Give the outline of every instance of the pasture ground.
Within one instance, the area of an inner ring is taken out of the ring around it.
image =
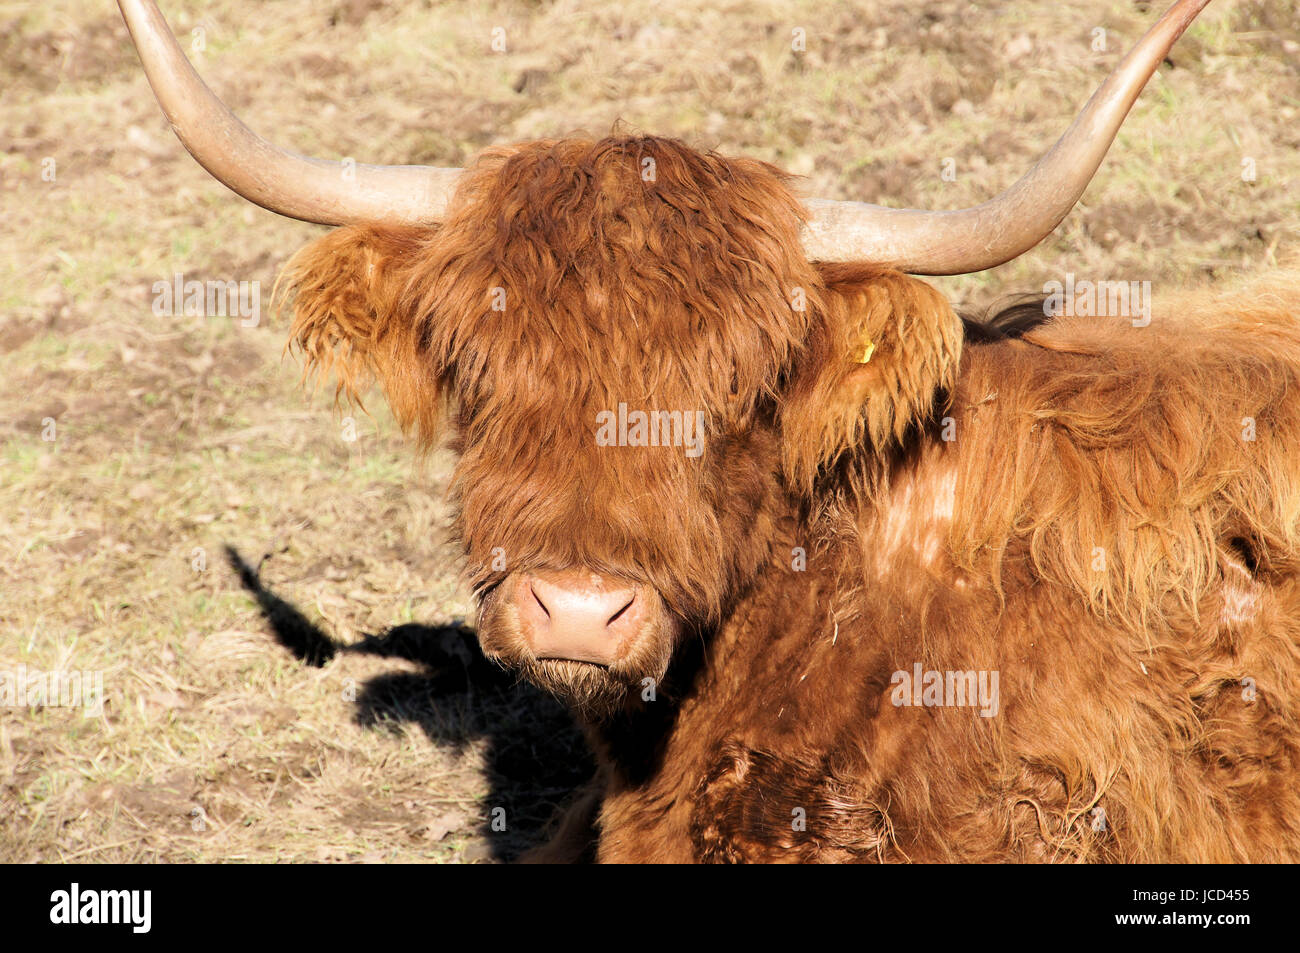
[[[379,399],[351,424],[333,417],[328,399],[303,397],[268,296],[279,266],[320,230],[251,208],[215,183],[184,153],[159,114],[114,5],[104,0],[0,1],[0,671],[102,672],[105,698],[101,714],[44,706],[0,707],[0,861],[464,861],[508,859],[537,838],[549,812],[588,771],[582,743],[562,710],[530,691],[486,675],[458,623],[473,613],[445,535],[445,454],[416,469]],[[255,129],[300,152],[378,162],[460,165],[488,144],[621,128],[678,136],[695,145],[762,158],[806,176],[808,193],[937,208],[976,204],[1012,182],[1047,146],[1158,10],[1124,0],[817,2],[811,0],[398,2],[394,0],[167,0],[162,5],[212,87]],[[1080,277],[1152,281],[1154,291],[1263,272],[1295,248],[1300,217],[1300,31],[1291,0],[1216,0],[1147,88],[1079,209],[1032,254],[991,273],[936,282],[959,305],[976,309],[1073,272]],[[261,320],[154,316],[154,283],[180,273],[187,279],[260,282]],[[805,52],[791,50],[795,29],[805,30]],[[508,829],[491,829],[497,807]]]

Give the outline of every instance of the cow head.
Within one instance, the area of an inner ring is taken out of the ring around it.
[[[804,213],[778,170],[761,163],[703,154],[670,139],[613,138],[532,143],[489,152],[470,169],[439,228],[352,226],[331,233],[300,253],[285,272],[296,303],[293,335],[311,367],[334,374],[352,398],[377,378],[398,418],[427,448],[446,430],[459,457],[452,481],[458,533],[481,605],[479,633],[485,651],[588,708],[605,709],[645,678],[660,679],[678,640],[719,620],[738,591],[769,561],[774,522],[787,495],[808,495],[825,463],[864,446],[860,433],[883,441],[926,409],[954,366],[961,335],[947,303],[921,283],[894,273],[814,267],[799,245]]]
[[[452,480],[457,530],[480,606],[479,632],[484,651],[591,713],[610,712],[647,678],[661,678],[678,643],[718,622],[747,583],[770,561],[776,521],[794,502],[814,500],[827,479],[868,462],[929,412],[954,373],[961,341],[959,323],[939,294],[901,272],[944,274],[979,270],[1016,256],[1052,230],[1081,193],[1142,84],[1205,0],[1181,0],[1126,59],[1057,146],[1007,194],[974,209],[937,213],[796,200],[783,173],[763,163],[702,153],[661,137],[546,141],[488,151],[468,171],[363,166],[344,177],[337,166],[285,153],[257,138],[224,109],[188,66],[152,2],[119,0],[156,92],[183,141],[208,169],[245,197],[289,216],[343,226],[303,250],[285,271],[294,317],[292,336],[312,370],[335,374],[342,394],[355,400],[376,379],[399,420],[426,449],[447,432],[459,459]]]

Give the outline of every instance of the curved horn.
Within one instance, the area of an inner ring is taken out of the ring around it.
[[[1054,230],[1078,200],[1095,173],[1134,101],[1163,58],[1209,0],[1180,0],[1169,9],[1119,64],[1053,147],[1024,177],[994,199],[973,208],[940,212],[887,208],[864,203],[813,200],[806,203],[813,214],[802,239],[809,258],[831,261],[863,260],[890,266],[911,274],[948,275],[971,273],[1000,265],[1028,251]]]
[[[330,226],[376,220],[404,224],[430,224],[441,218],[461,170],[421,166],[379,166],[360,164],[345,167],[343,163],[306,157],[283,150],[253,133],[211,92],[187,60],[153,0],[117,0],[156,97],[182,144],[211,175],[240,195],[263,208],[296,219]]]

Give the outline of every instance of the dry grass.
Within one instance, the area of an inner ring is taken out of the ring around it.
[[[172,277],[258,281],[268,293],[279,265],[318,230],[244,206],[185,156],[159,116],[115,12],[107,3],[55,0],[42,4],[0,2],[0,368],[0,669],[102,671],[107,699],[99,716],[54,707],[0,707],[0,861],[496,859],[512,857],[585,770],[581,746],[565,715],[530,692],[485,679],[453,626],[472,611],[445,540],[444,457],[416,473],[386,414],[357,420],[354,442],[321,402],[304,402],[270,315],[250,329],[231,319],[155,317],[152,283]],[[628,127],[769,160],[807,176],[809,193],[934,207],[972,204],[1011,182],[1046,145],[1153,15],[1119,0],[1016,3],[729,0],[711,3],[454,2],[169,0],[163,6],[178,34],[204,28],[200,71],[254,128],[305,152],[373,161],[459,165],[489,143]],[[1064,274],[1152,280],[1155,291],[1270,266],[1294,249],[1300,222],[1300,33],[1288,0],[1218,1],[1184,39],[1142,98],[1079,210],[1033,254],[992,273],[939,282],[958,304],[975,307]],[[260,570],[260,591],[242,585],[225,548]],[[806,29],[807,52],[790,51],[792,29]],[[1108,30],[1106,52],[1090,49],[1096,26]],[[491,51],[493,28],[504,27],[507,52]],[[487,824],[495,807],[505,808],[505,834]],[[944,157],[955,159],[955,181],[940,176]],[[1254,160],[1256,182],[1242,181],[1243,160]]]

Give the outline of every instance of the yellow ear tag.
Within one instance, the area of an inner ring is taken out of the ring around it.
[[[864,364],[868,363],[872,356],[876,347],[873,341],[867,340],[860,344],[861,350],[860,355],[856,358],[856,362],[860,364]]]

